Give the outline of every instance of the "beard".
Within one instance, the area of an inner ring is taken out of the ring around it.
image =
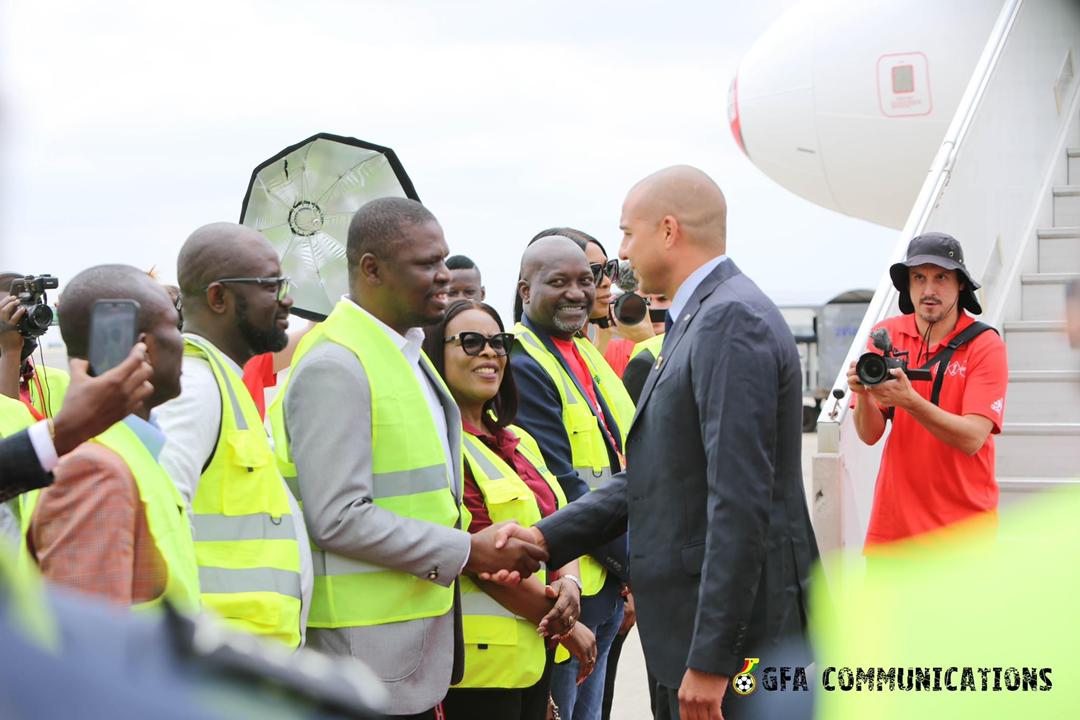
[[[248,316],[248,303],[243,296],[237,295],[237,327],[252,353],[256,355],[284,350],[288,343],[288,337],[285,331],[277,326],[277,318],[275,314],[273,325],[266,328],[259,328],[252,323]]]
[[[565,310],[572,308],[576,310],[580,309],[582,318],[573,320],[563,317],[563,308],[557,308],[552,318],[552,325],[561,332],[566,333],[577,333],[587,324],[589,315],[587,306],[565,306]]]

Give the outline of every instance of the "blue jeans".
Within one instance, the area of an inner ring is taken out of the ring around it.
[[[595,634],[597,646],[597,659],[593,672],[580,687],[576,685],[579,664],[576,658],[555,666],[552,678],[551,693],[563,720],[601,720],[608,652],[623,620],[623,601],[618,592],[619,584],[610,578],[597,596],[582,597],[582,612],[580,620]]]

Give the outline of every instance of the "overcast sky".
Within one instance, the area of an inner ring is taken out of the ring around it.
[[[194,227],[215,220],[237,220],[250,172],[260,161],[318,131],[349,135],[395,148],[422,199],[443,225],[451,249],[477,259],[495,307],[507,311],[522,246],[537,230],[554,225],[578,226],[617,251],[619,211],[625,192],[636,180],[665,165],[690,162],[713,175],[729,201],[729,254],[778,302],[822,301],[846,288],[876,286],[896,232],[815,207],[774,184],[741,155],[728,130],[725,95],[741,56],[791,1],[745,2],[375,2],[312,0],[301,2],[62,2],[2,0],[3,161],[2,268],[59,275],[62,281],[90,264],[116,261],[159,268],[171,281],[178,247]]]

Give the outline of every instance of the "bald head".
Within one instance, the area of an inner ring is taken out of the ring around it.
[[[567,237],[558,235],[541,237],[527,247],[522,257],[520,271],[521,280],[529,280],[546,266],[554,263],[573,262],[579,260],[588,266],[588,260],[580,244]]]
[[[201,226],[189,236],[180,250],[177,263],[177,277],[186,308],[204,302],[206,287],[218,279],[228,277],[250,277],[260,273],[262,265],[272,258],[276,261],[276,253],[266,238],[254,229],[234,223],[220,222]]]
[[[136,329],[139,333],[150,332],[156,323],[170,320],[175,328],[175,309],[165,289],[144,271],[132,266],[117,264],[111,264],[91,267],[79,273],[65,285],[63,295],[63,308],[59,315],[59,327],[70,357],[87,358],[90,330],[90,320],[94,303],[101,299],[129,299],[140,303]]]
[[[583,327],[588,320],[590,310],[594,304],[596,291],[593,275],[586,255],[578,243],[569,238],[556,235],[543,237],[530,244],[523,255],[518,290],[524,312],[535,327],[561,339],[569,339]]]
[[[666,216],[674,217],[682,234],[692,243],[701,247],[724,252],[726,243],[726,200],[718,185],[704,172],[691,166],[677,165],[657,171],[637,183],[628,194],[624,208],[624,214],[630,213],[642,219],[658,223]]]

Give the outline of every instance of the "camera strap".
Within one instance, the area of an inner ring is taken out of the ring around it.
[[[976,321],[948,342],[946,346],[928,360],[920,369],[928,370],[936,365],[940,368],[935,377],[930,400],[935,406],[939,405],[940,394],[944,379],[952,357],[956,350],[977,337],[986,331],[991,330],[997,333],[996,329],[985,323]]]

